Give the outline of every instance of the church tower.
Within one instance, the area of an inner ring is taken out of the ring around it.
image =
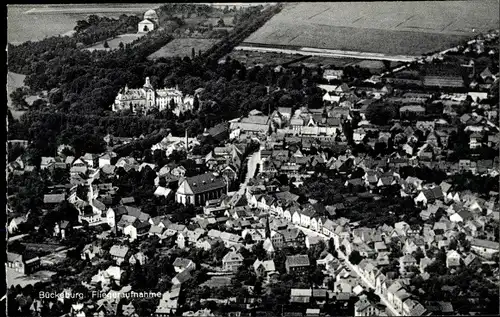
[[[150,78],[146,76],[146,80],[144,85],[143,88],[145,92],[146,96],[146,109],[149,110],[155,107],[156,104],[155,99],[155,91],[153,87],[150,82]]]

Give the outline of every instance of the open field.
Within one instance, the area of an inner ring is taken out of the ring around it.
[[[85,14],[94,14],[107,13],[116,14],[117,12],[124,13],[130,13],[143,12],[158,6],[157,4],[150,4],[146,3],[142,4],[126,4],[128,3],[121,4],[116,4],[88,4],[90,5],[82,4],[60,5],[38,6],[33,8],[26,11],[25,14],[59,14],[63,13],[70,14],[80,13]]]
[[[320,48],[279,45],[265,44],[249,44],[244,43],[241,45],[234,48],[237,50],[263,52],[270,52],[308,56],[315,56],[331,58],[349,58],[354,59],[377,60],[385,60],[397,62],[411,62],[416,60],[420,56],[406,55],[398,55],[368,52],[362,51],[340,50],[336,50]]]
[[[154,53],[149,56],[148,59],[156,59],[162,57],[173,57],[178,56],[182,58],[186,56],[191,57],[192,49],[194,46],[196,54],[198,54],[199,50],[204,51],[208,49],[218,41],[217,39],[207,39],[185,38],[181,38],[179,39],[175,39]]]
[[[117,3],[111,4],[104,4],[95,3],[91,4],[40,5],[8,5],[7,12],[7,38],[9,43],[18,44],[28,41],[38,41],[50,36],[63,35],[71,31],[76,25],[77,20],[86,19],[91,14],[116,18],[123,14],[132,15],[136,14],[141,15],[149,9],[157,8],[160,4],[121,4]]]
[[[253,66],[258,64],[275,66],[284,64],[293,65],[303,64],[307,67],[329,66],[336,67],[341,67],[358,65],[361,67],[372,69],[377,69],[382,63],[378,61],[366,60],[360,60],[355,58],[339,57],[315,56],[306,56],[298,54],[292,54],[273,52],[241,50],[235,49],[228,56],[239,61],[247,66]],[[392,66],[400,64],[395,62],[394,62]]]
[[[244,43],[291,46],[377,53],[392,55],[420,55],[427,52],[440,51],[474,35],[475,32],[487,31],[499,27],[499,1],[484,0],[475,2],[469,1],[449,1],[427,2],[416,1],[400,2],[342,2],[320,3],[297,3],[286,5],[283,10],[245,40]]]
[[[104,42],[100,42],[90,47],[84,49],[91,51],[98,50],[107,50],[118,49],[121,41],[125,45],[131,43],[146,34],[131,33],[129,34],[125,34],[119,35],[113,39],[109,39],[108,42],[109,48],[104,48]]]
[[[251,51],[233,50],[228,56],[239,61],[247,66],[252,66],[257,64],[268,65],[279,65],[290,62],[301,57],[300,55],[295,55],[279,53],[269,52],[257,52]]]

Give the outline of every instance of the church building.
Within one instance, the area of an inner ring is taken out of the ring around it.
[[[177,190],[175,199],[178,203],[185,204],[192,204],[196,206],[203,206],[209,200],[220,198],[222,195],[227,193],[227,185],[223,177],[213,173],[206,173],[200,175],[184,178],[186,179],[180,181],[179,187]]]

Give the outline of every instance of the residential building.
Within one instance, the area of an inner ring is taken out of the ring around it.
[[[223,269],[229,271],[235,271],[242,265],[243,261],[243,256],[239,253],[235,251],[231,251],[224,256],[222,260],[223,265]]]

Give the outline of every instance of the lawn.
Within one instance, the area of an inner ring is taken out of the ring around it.
[[[359,59],[349,58],[337,58],[331,57],[311,56],[304,58],[306,56],[295,54],[290,54],[275,52],[263,52],[253,51],[233,50],[228,56],[239,61],[248,67],[253,66],[258,64],[275,66],[290,63],[289,65],[295,65],[302,64],[308,67],[316,67],[319,65],[325,65],[337,67],[343,67],[349,65],[353,65],[360,62]]]
[[[180,39],[175,39],[152,54],[147,58],[152,60],[162,57],[175,57],[177,56],[182,58],[186,56],[191,57],[193,47],[197,55],[200,49],[202,52],[207,50],[219,40],[215,39],[207,39],[185,38],[178,38]]]
[[[419,55],[423,53],[445,49],[480,32],[498,27],[499,21],[498,15],[499,5],[498,1],[484,0],[479,4],[468,1],[449,1],[427,2],[412,1],[406,2],[342,2],[320,3],[301,3],[289,4],[262,27],[247,38],[245,43],[298,46],[401,55]]]
[[[270,65],[277,65],[290,62],[303,56],[295,55],[279,53],[268,52],[260,52],[246,51],[234,50],[229,54],[228,54],[231,58],[239,61],[247,66],[252,66],[257,64]]]
[[[125,34],[119,35],[116,37],[112,39],[108,39],[107,41],[109,46],[109,48],[104,48],[104,42],[100,42],[90,47],[84,49],[91,51],[98,50],[107,50],[118,49],[121,42],[125,45],[131,43],[144,35],[145,34],[131,33],[129,34]]]

